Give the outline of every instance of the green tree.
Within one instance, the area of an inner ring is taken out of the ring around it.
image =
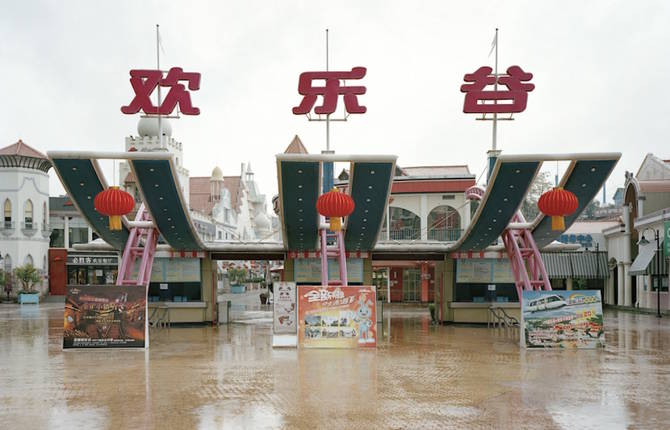
[[[584,210],[580,216],[580,218],[585,219],[596,219],[596,214],[595,216],[596,211],[600,208],[600,203],[598,200],[594,199],[586,206]]]
[[[21,292],[26,293],[38,293],[38,291],[33,289],[36,284],[40,282],[41,278],[39,274],[37,269],[31,264],[27,264],[18,267],[14,270],[14,274],[21,284]]]
[[[540,172],[535,179],[530,188],[521,206],[521,211],[527,221],[533,221],[538,216],[539,212],[537,205],[537,203],[541,195],[553,187],[549,172]]]

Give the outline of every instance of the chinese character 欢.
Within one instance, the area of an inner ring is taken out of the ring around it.
[[[146,114],[168,115],[179,105],[180,112],[186,115],[199,115],[199,108],[192,106],[190,95],[185,86],[178,82],[183,81],[188,82],[188,89],[194,91],[200,89],[200,74],[195,72],[184,72],[182,68],[174,67],[169,70],[167,74],[163,79],[163,72],[159,70],[130,70],[130,83],[135,93],[135,97],[128,106],[122,106],[121,111],[125,114],[135,114],[141,110]],[[150,96],[158,86],[170,88],[160,106],[154,106]]]

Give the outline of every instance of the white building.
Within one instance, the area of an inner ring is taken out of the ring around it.
[[[187,169],[183,167],[183,145],[172,137],[172,128],[168,119],[162,119],[160,127],[157,118],[144,117],[140,119],[137,128],[138,136],[128,136],[125,141],[125,151],[156,152],[168,152],[174,154],[179,181],[184,199],[189,208],[196,230],[204,241],[229,240],[237,240],[248,241],[262,239],[276,240],[272,235],[272,220],[268,217],[265,195],[260,192],[249,163],[241,165],[240,176],[224,176],[219,166],[214,168],[211,177],[190,177]],[[128,163],[122,162],[119,169],[119,177],[124,189],[135,196],[136,202],[141,200],[136,184]],[[163,136],[162,141],[158,136],[161,131]]]
[[[46,156],[19,140],[18,142],[0,150],[0,200],[3,212],[3,219],[0,225],[0,255],[3,259],[2,268],[6,271],[10,271],[19,266],[30,263],[44,273],[48,271],[48,257],[49,239],[51,231],[49,223],[49,181],[48,170],[52,167]]]
[[[655,310],[657,306],[656,284],[661,281],[660,303],[662,310],[670,309],[670,303],[668,299],[668,265],[662,257],[660,274],[657,268],[655,233],[659,234],[660,245],[663,246],[663,223],[670,220],[670,160],[664,160],[649,153],[643,161],[637,173],[626,172],[626,179],[622,215],[617,225],[603,231],[607,244],[608,256],[612,282],[612,287],[606,294],[606,303],[643,308]],[[638,243],[643,236],[651,243],[647,245]]]
[[[189,171],[183,167],[183,156],[182,143],[175,140],[172,136],[172,128],[170,122],[166,119],[162,119],[160,127],[162,131],[163,139],[159,138],[159,128],[158,119],[154,117],[144,117],[139,120],[137,128],[138,136],[130,136],[125,138],[125,151],[153,152],[168,152],[174,154],[177,167],[177,171],[182,193],[187,204],[189,200]],[[126,191],[134,195],[138,202],[140,197],[135,184],[135,180],[130,170],[128,163],[122,161],[119,166],[119,183],[122,184]]]

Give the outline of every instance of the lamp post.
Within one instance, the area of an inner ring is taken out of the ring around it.
[[[657,317],[660,318],[662,317],[660,309],[660,300],[661,278],[661,269],[660,265],[661,261],[661,256],[660,239],[658,230],[654,229],[654,236],[656,243],[657,277],[657,284],[656,288],[657,296]],[[639,245],[648,245],[650,242],[646,239],[644,235],[647,230],[653,230],[648,227],[643,230],[641,234],[641,238],[638,242]]]

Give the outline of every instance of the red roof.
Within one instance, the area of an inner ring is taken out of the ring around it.
[[[284,153],[289,154],[308,154],[308,152],[304,145],[302,143],[300,139],[296,134],[292,141],[286,149]]]
[[[45,155],[26,144],[21,140],[19,138],[19,141],[15,143],[4,148],[0,149],[0,155],[16,155],[35,158],[44,159],[48,159]]]

